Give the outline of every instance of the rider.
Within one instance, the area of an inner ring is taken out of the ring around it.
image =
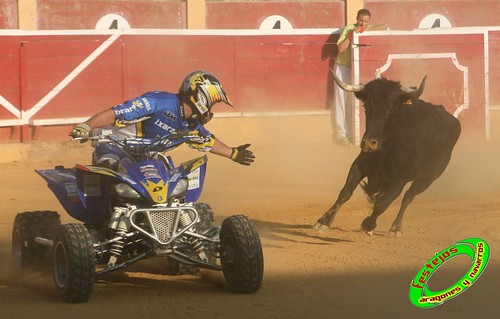
[[[251,144],[246,144],[235,147],[227,146],[207,130],[203,125],[209,122],[213,118],[212,108],[215,103],[222,102],[232,106],[217,77],[209,72],[198,70],[187,75],[183,81],[177,94],[161,91],[149,92],[111,108],[98,113],[83,123],[75,125],[69,135],[73,137],[89,137],[93,129],[101,128],[103,132],[107,131],[118,137],[155,138],[173,134],[182,131],[196,131],[198,136],[189,138],[186,142],[192,148],[226,157],[240,164],[249,166],[253,161],[255,157],[251,151],[247,149]],[[96,146],[93,156],[93,164],[116,169],[120,158],[120,151],[108,144]]]

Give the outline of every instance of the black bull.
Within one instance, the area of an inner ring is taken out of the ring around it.
[[[401,235],[402,229],[402,220],[406,209],[416,196],[426,190],[445,170],[450,160],[452,152],[461,132],[460,122],[440,105],[434,105],[418,99],[423,91],[426,78],[424,78],[418,90],[405,88],[396,82],[385,79],[376,79],[364,85],[353,85],[345,84],[334,75],[336,81],[340,87],[347,91],[352,91],[364,106],[366,118],[366,128],[361,143],[361,151],[352,164],[345,183],[334,205],[313,225],[316,230],[328,230],[341,206],[349,200],[358,184],[366,177],[368,182],[363,182],[362,187],[374,204],[372,214],[362,222],[361,229],[371,235],[376,226],[376,220],[401,193],[407,183],[411,183],[403,198],[399,212],[391,227],[389,234]]]

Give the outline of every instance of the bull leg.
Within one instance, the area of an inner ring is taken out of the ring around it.
[[[389,235],[400,236],[402,235],[402,223],[403,217],[407,208],[414,199],[416,195],[417,195],[425,191],[433,182],[436,179],[434,178],[431,179],[419,180],[413,182],[409,189],[406,192],[403,198],[401,206],[398,214],[392,225],[390,230]]]
[[[313,228],[318,231],[324,231],[329,229],[332,223],[335,216],[342,205],[350,199],[355,189],[366,175],[363,174],[360,168],[355,161],[352,165],[348,174],[345,184],[340,192],[336,201],[333,205],[316,223]]]
[[[377,198],[371,215],[363,220],[361,227],[362,231],[365,231],[369,236],[373,235],[373,232],[377,225],[377,219],[401,193],[406,183],[401,181],[394,184],[389,188],[385,191],[381,197]]]

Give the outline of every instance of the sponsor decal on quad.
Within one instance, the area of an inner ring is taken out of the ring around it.
[[[198,167],[187,175],[188,177],[188,190],[196,189],[200,187],[200,168]]]
[[[175,173],[174,176],[173,174],[169,180],[169,182],[176,182],[181,176],[181,174],[179,173]]]
[[[71,182],[69,183],[65,183],[64,186],[68,197],[71,197],[78,196],[78,190],[77,186],[75,182]]]
[[[87,196],[94,196],[96,197],[101,196],[101,189],[100,176],[96,175],[86,175],[85,174],[83,183],[84,193]]]
[[[140,171],[143,175],[145,179],[161,179],[161,177],[159,173],[157,168],[152,165],[147,165],[140,167]]]

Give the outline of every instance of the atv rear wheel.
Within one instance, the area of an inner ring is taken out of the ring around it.
[[[60,227],[56,235],[53,248],[53,277],[56,290],[59,296],[65,301],[73,303],[85,302],[89,300],[91,296],[95,279],[95,258],[92,239],[88,231],[84,225],[80,224],[65,224]]]
[[[254,293],[261,287],[264,269],[262,248],[259,236],[254,225],[246,216],[240,215],[236,215],[227,218],[223,221],[220,232],[221,250],[221,263],[223,270],[223,274],[230,289],[237,293]]]
[[[52,240],[57,229],[61,224],[59,215],[54,211],[35,211],[31,212],[25,212],[17,214],[14,221],[12,236],[12,252],[15,267],[19,269],[31,266],[50,265],[51,250],[49,246],[42,245],[35,242],[35,237],[41,237],[47,239]]]

